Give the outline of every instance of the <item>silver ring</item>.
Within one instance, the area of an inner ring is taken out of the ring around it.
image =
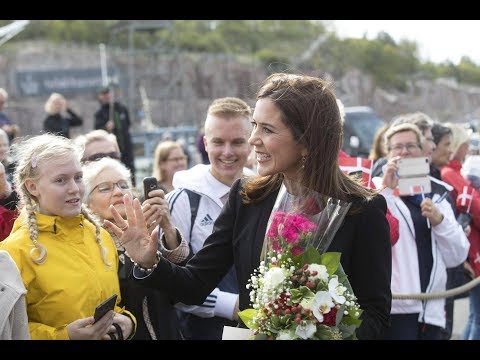
[[[156,222],[156,220],[154,220],[150,223],[149,227],[153,226]]]
[[[122,228],[120,228],[120,230],[125,231],[128,227],[128,223]]]

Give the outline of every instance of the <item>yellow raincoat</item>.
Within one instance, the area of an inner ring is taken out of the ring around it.
[[[118,268],[118,256],[114,242],[106,230],[101,230],[102,245],[107,249],[107,258],[110,266],[105,265],[102,259],[101,250],[95,239],[95,226],[81,215],[71,218],[66,218],[36,214],[39,231],[38,242],[44,245],[48,251],[46,261],[39,266],[30,258],[30,251],[34,246],[25,223],[26,215],[24,210],[15,222],[10,236],[0,243],[0,249],[7,250],[17,265],[27,291],[26,299],[29,328],[32,339],[54,339],[69,340],[66,325],[78,319],[93,316],[96,306],[115,293],[118,294],[115,312],[123,313],[133,319],[136,328],[136,320],[131,313],[118,306],[121,299],[117,272]]]

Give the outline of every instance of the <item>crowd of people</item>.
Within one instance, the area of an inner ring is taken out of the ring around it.
[[[144,193],[141,184],[136,184],[129,114],[125,106],[113,99],[109,87],[98,91],[99,109],[94,115],[94,130],[71,139],[70,127],[83,125],[83,119],[70,108],[62,94],[53,93],[45,105],[44,133],[16,140],[11,146],[12,124],[1,109],[9,94],[0,90],[0,270],[0,283],[12,284],[12,301],[4,306],[9,312],[0,315],[1,339],[221,340],[224,326],[245,326],[237,314],[251,305],[247,284],[260,263],[267,225],[281,186],[293,194],[300,185],[321,194],[325,200],[332,198],[352,204],[327,250],[341,253],[341,263],[362,311],[360,327],[356,331],[357,339],[408,340],[445,340],[452,337],[454,297],[440,294],[463,284],[465,271],[474,280],[480,273],[480,158],[469,154],[469,135],[458,125],[433,120],[422,112],[398,115],[376,133],[370,159],[367,181],[338,166],[348,155],[340,151],[343,139],[343,105],[334,92],[333,83],[316,77],[275,72],[265,79],[258,89],[254,106],[237,97],[216,98],[209,104],[197,143],[202,162],[188,168],[190,155],[182,144],[173,140],[160,141],[155,149],[152,173],[158,188]],[[429,192],[411,186],[411,194],[398,193],[400,159],[422,157],[429,163]],[[463,337],[470,340],[480,339],[479,289],[477,285],[463,296],[470,296],[470,313]],[[114,294],[118,295],[114,308],[97,321],[93,316],[96,306]]]

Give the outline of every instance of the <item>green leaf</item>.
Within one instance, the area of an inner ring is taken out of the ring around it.
[[[348,325],[340,324],[338,327],[338,328],[341,332],[344,339],[348,338],[354,335],[357,327],[354,325]]]
[[[263,333],[260,333],[256,335],[255,334],[253,340],[267,340],[268,336],[267,335]]]
[[[319,252],[314,248],[310,246],[309,245],[303,254],[297,256],[301,257],[301,264],[310,264],[314,263],[319,264],[321,263],[321,256]]]
[[[339,252],[328,252],[321,255],[321,260],[320,264],[322,264],[326,267],[329,274],[335,274],[340,264],[341,253]]]
[[[246,309],[242,311],[238,313],[238,314],[240,318],[247,327],[251,329],[257,329],[258,325],[253,321],[253,319],[258,313],[258,311],[254,309]]]
[[[328,326],[320,325],[318,327],[317,325],[317,330],[315,334],[315,338],[316,337],[320,340],[331,340],[332,338],[332,333],[329,327]]]
[[[345,305],[343,304],[337,311],[336,316],[336,320],[335,322],[337,327],[339,325],[342,320],[344,316]]]
[[[280,317],[276,315],[272,315],[270,318],[270,319],[272,326],[270,329],[271,331],[275,333],[282,329],[283,328]]]
[[[301,286],[297,289],[292,289],[290,290],[291,294],[291,301],[296,304],[300,303],[301,302],[305,299],[309,300],[313,298],[315,295],[308,287],[304,286]]]
[[[348,325],[354,325],[357,327],[361,326],[362,320],[353,316],[344,316],[342,320],[342,323]]]

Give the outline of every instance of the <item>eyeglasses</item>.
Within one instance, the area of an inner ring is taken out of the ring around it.
[[[82,162],[97,161],[105,157],[108,157],[113,159],[120,160],[121,159],[121,155],[120,152],[110,152],[108,153],[99,153],[93,154],[86,158],[84,158],[83,157]]]
[[[397,152],[398,153],[402,152],[404,148],[410,153],[414,151],[419,148],[419,144],[417,143],[408,143],[404,144],[400,143],[398,144],[396,144],[389,147],[389,151]]]
[[[179,157],[178,157],[167,159],[164,161],[171,162],[181,162],[186,160],[188,158],[185,156],[181,156]]]
[[[130,188],[129,183],[125,180],[121,180],[115,183],[113,182],[104,182],[99,184],[94,187],[90,193],[90,194],[97,189],[101,193],[112,193],[116,185],[120,190],[129,190]]]

